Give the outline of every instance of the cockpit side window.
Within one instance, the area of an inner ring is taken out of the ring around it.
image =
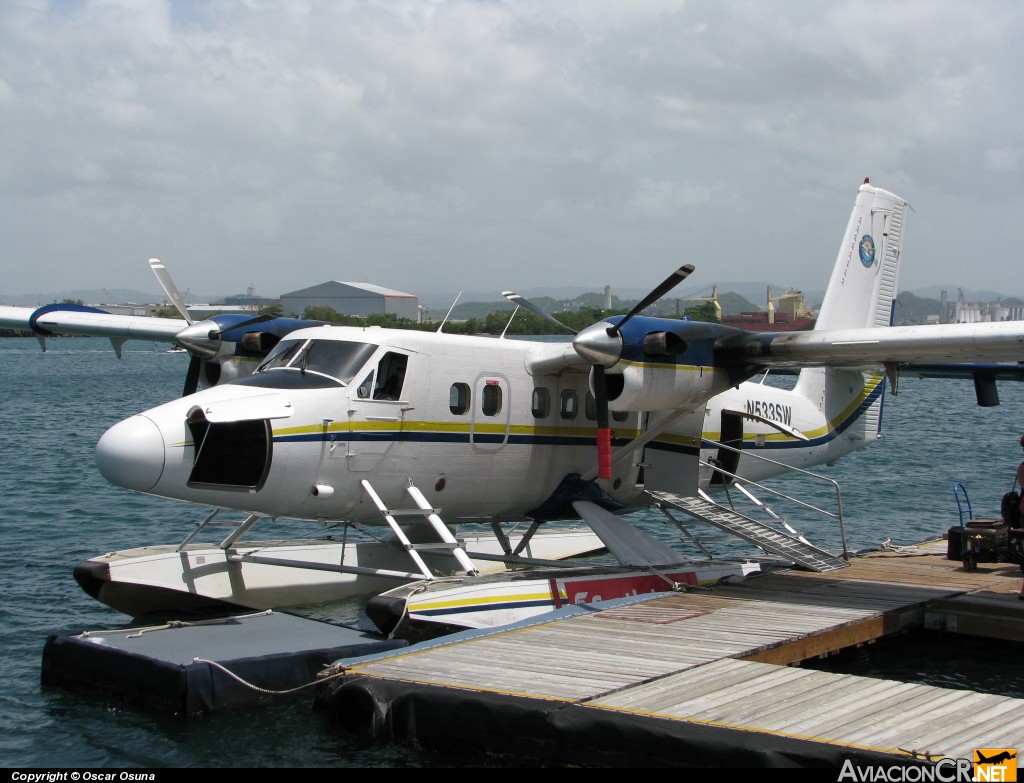
[[[379,361],[376,374],[377,380],[373,398],[380,400],[401,400],[408,360],[408,355],[393,352],[389,352]]]

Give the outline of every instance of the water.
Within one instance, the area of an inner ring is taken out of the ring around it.
[[[148,544],[179,542],[201,513],[186,505],[140,496],[113,487],[100,477],[94,463],[94,444],[105,429],[126,416],[164,401],[180,391],[188,358],[145,343],[129,343],[120,362],[106,340],[89,338],[51,340],[45,354],[33,338],[0,339],[0,379],[4,391],[0,422],[0,523],[3,532],[0,565],[4,601],[0,606],[5,653],[0,696],[0,756],[7,767],[123,768],[242,767],[459,767],[508,766],[499,760],[437,755],[409,748],[364,743],[331,727],[309,699],[297,698],[249,711],[185,720],[40,685],[41,654],[48,635],[130,626],[131,620],[88,597],[71,577],[77,562],[107,551]],[[969,489],[975,517],[998,516],[1001,495],[1010,489],[1020,452],[1018,443],[1024,383],[1001,384],[1001,407],[977,408],[971,381],[905,379],[897,397],[888,396],[884,418],[886,439],[820,471],[840,482],[851,550],[876,549],[886,540],[908,546],[937,536],[959,520],[952,485],[959,480]],[[889,657],[841,662],[862,672],[927,681],[950,687],[978,687],[978,676],[1018,668],[1020,646],[1004,645],[1006,660],[985,657],[1001,645],[924,641],[917,651],[905,647]],[[1024,698],[1024,683],[1015,675],[1009,680],[997,676],[991,687]],[[834,529],[804,530],[814,542],[817,535],[836,537]]]

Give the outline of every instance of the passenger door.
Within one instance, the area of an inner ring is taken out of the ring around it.
[[[353,472],[368,472],[379,468],[381,462],[401,436],[404,426],[405,413],[411,406],[409,400],[410,384],[406,383],[410,365],[410,354],[390,348],[382,354],[350,388],[348,418],[348,447],[346,455],[347,469]]]
[[[480,375],[475,379],[470,430],[470,442],[475,451],[493,453],[502,449],[508,441],[511,409],[510,384],[507,377],[501,374],[489,373]]]

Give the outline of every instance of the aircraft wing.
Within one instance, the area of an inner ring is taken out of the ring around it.
[[[0,328],[27,331],[31,330],[30,323],[30,317],[35,310],[31,308],[0,305]]]
[[[716,362],[726,365],[745,365],[755,367],[872,367],[913,364],[949,364],[979,362],[1019,362],[1024,356],[1024,321],[828,330],[776,333],[754,333],[721,337],[715,349]]]
[[[171,343],[175,344],[175,338],[188,324],[186,320],[112,314],[99,309],[80,305],[54,304],[34,309],[0,305],[0,328],[13,329],[32,332],[38,336],[45,350],[44,337],[56,335],[69,335],[109,337],[116,348],[127,339],[136,339]]]
[[[0,327],[34,332],[46,336],[55,334],[153,340],[173,343],[175,336],[189,323],[182,319],[172,319],[143,316],[117,315],[95,308],[67,305],[49,305],[37,309],[7,306],[0,306]]]

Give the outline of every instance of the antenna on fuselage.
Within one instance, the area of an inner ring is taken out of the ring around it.
[[[462,291],[460,291],[456,297],[441,323],[438,328],[436,333],[440,334],[445,324],[450,316],[460,297],[461,297]]]
[[[506,334],[509,327],[510,327],[513,320],[519,309],[519,305],[516,306],[505,328],[501,334],[499,338],[504,338]]]

